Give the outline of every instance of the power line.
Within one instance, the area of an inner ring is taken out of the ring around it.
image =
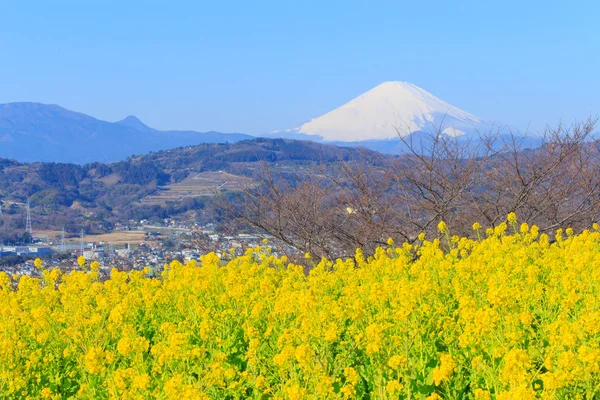
[[[62,230],[61,239],[61,248],[60,246],[61,253],[62,253],[66,252],[65,241],[65,231],[63,226]]]
[[[81,254],[83,257],[84,249],[84,230],[82,229],[80,234],[81,236]]]
[[[26,207],[26,232],[30,234],[31,235],[33,234],[32,227],[30,200],[28,197]]]

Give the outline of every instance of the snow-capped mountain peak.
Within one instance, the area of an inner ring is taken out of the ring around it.
[[[486,122],[438,98],[421,88],[408,82],[389,81],[383,83],[336,109],[304,124],[295,130],[295,133],[321,136],[324,141],[349,142],[389,139],[419,131],[430,131],[441,127],[442,131],[451,136],[458,136],[477,129]]]

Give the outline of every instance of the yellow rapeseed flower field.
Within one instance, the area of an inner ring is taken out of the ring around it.
[[[442,239],[427,240],[423,235],[413,244],[396,244],[392,241],[368,258],[358,251],[354,259],[332,261],[307,258],[310,270],[273,255],[267,245],[249,250],[245,255],[224,262],[212,253],[186,265],[175,262],[166,265],[160,278],[146,278],[147,271],[121,272],[114,270],[109,280],[99,281],[97,265],[64,275],[57,270],[46,270],[38,262],[43,278],[0,276],[0,398],[163,399],[357,399],[580,399],[600,397],[600,233],[595,230],[575,234],[570,230],[557,232],[551,239],[534,227],[518,224],[513,214],[504,225],[483,232],[479,224],[474,225],[476,240],[451,236],[447,224],[440,224]]]

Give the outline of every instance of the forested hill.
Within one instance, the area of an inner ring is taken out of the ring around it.
[[[335,162],[341,160],[347,161],[362,158],[366,154],[375,154],[375,152],[363,149],[341,147],[308,141],[302,141],[286,139],[274,139],[259,138],[230,144],[204,144],[151,153],[143,156],[128,159],[125,163],[137,162],[158,164],[166,169],[189,168],[200,168],[206,170],[216,170],[229,168],[231,164],[261,162],[319,162]]]
[[[24,227],[23,206],[29,197],[38,227],[55,229],[64,226],[69,230],[84,228],[90,231],[108,230],[114,222],[130,219],[167,217],[202,209],[210,198],[213,189],[220,186],[233,191],[241,176],[251,176],[253,170],[265,163],[280,171],[295,171],[299,168],[319,164],[358,159],[374,152],[362,149],[340,147],[305,141],[260,138],[229,144],[204,144],[173,149],[132,157],[123,161],[108,164],[94,163],[84,165],[40,162],[26,164],[0,158],[0,199],[3,213],[0,217],[0,230],[18,230]]]

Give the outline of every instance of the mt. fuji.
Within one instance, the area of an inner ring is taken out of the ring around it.
[[[295,129],[273,132],[267,136],[273,136],[315,140],[343,145],[361,145],[378,150],[390,145],[388,140],[418,132],[441,132],[453,137],[461,137],[478,132],[487,133],[494,125],[462,110],[436,97],[418,86],[405,82],[392,81],[383,83],[336,109],[310,121]]]

